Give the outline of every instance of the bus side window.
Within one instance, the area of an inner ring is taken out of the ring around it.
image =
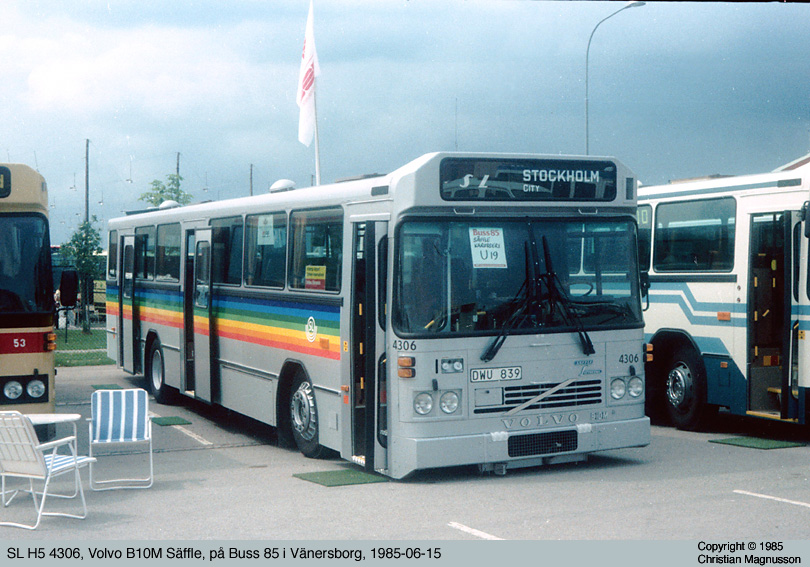
[[[331,210],[295,211],[290,214],[290,222],[293,228],[291,244],[289,284],[292,289],[300,289],[330,291],[339,291],[342,271],[343,214],[341,208]]]
[[[285,280],[287,241],[287,234],[286,213],[282,212],[254,215],[248,215],[246,219],[245,258],[245,280],[247,285],[283,288]]]
[[[181,232],[179,223],[158,226],[157,232],[156,255],[155,261],[156,271],[156,279],[166,281],[179,281],[180,271],[180,237]]]
[[[211,220],[212,232],[212,279],[214,283],[222,283],[240,285],[242,281],[242,216],[222,219],[215,219]]]
[[[652,216],[652,207],[649,205],[640,205],[637,213],[638,221],[638,235],[639,257],[639,266],[642,271],[649,271],[651,258]]]
[[[136,261],[136,277],[140,279],[154,279],[155,255],[155,226],[149,226],[147,227],[139,227],[135,229],[135,235],[139,238],[142,243]]]
[[[114,230],[109,232],[108,257],[108,262],[107,277],[112,280],[117,278],[117,266],[118,254],[117,250],[118,246],[118,236],[117,231]]]

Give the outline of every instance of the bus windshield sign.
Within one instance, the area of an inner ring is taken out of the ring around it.
[[[442,199],[452,201],[613,201],[617,194],[617,167],[612,161],[544,159],[447,158],[440,164],[440,190]]]

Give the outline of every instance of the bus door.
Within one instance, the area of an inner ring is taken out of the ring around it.
[[[140,328],[135,286],[135,260],[138,249],[137,243],[139,239],[134,236],[123,236],[120,248],[121,257],[119,275],[119,305],[118,326],[120,330],[119,337],[119,362],[125,371],[134,374],[140,371]]]
[[[353,222],[353,248],[352,327],[351,338],[352,382],[349,399],[352,410],[352,460],[362,464],[368,472],[387,468],[388,422],[387,399],[385,332],[388,243],[387,234],[388,223],[384,221]]]
[[[192,351],[194,382],[194,397],[207,402],[211,402],[213,398],[212,377],[211,320],[212,298],[211,275],[211,229],[196,229],[194,236],[194,256],[189,258],[193,261],[191,289],[191,299],[184,318],[192,320],[193,338],[191,346]]]
[[[801,229],[797,237],[799,253],[795,263],[799,275],[794,296],[796,304],[795,329],[795,337],[794,342],[796,355],[793,367],[793,374],[792,379],[799,394],[798,399],[798,418],[801,423],[807,423],[807,392],[810,387],[810,213],[807,202],[803,208]]]
[[[805,234],[805,211],[790,211],[784,213],[789,220],[791,258],[789,268],[791,281],[789,298],[790,320],[785,339],[789,353],[789,363],[785,363],[782,391],[790,392],[790,396],[782,396],[780,400],[782,416],[791,419],[798,419],[801,423],[805,423],[805,398],[804,389],[806,385],[801,379],[802,375],[807,373],[807,359],[808,353],[802,325],[802,317],[807,315],[810,306],[807,265],[808,257],[808,243]]]
[[[796,381],[798,358],[798,299],[795,294],[798,290],[798,270],[795,261],[801,228],[797,211],[752,214],[750,229],[748,340],[749,409],[750,413],[781,419],[794,419],[797,415]]]

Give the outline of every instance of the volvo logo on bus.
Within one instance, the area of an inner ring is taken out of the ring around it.
[[[569,413],[565,414],[559,413],[557,414],[545,414],[534,416],[526,416],[519,418],[502,419],[505,428],[509,430],[514,429],[525,429],[537,427],[571,424],[577,423],[579,418],[578,413]]]

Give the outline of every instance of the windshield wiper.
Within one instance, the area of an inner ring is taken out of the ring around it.
[[[550,252],[545,234],[542,240],[546,272],[539,277],[544,279],[548,288],[549,298],[552,308],[556,304],[560,305],[564,321],[575,328],[578,334],[583,350],[583,354],[588,355],[595,354],[595,348],[583,324],[580,316],[571,309],[571,301],[563,289],[558,277],[553,269]]]
[[[567,325],[575,328],[582,346],[583,354],[589,356],[596,353],[593,343],[582,322],[581,318],[571,307],[572,302],[563,289],[558,277],[553,269],[551,257],[546,237],[542,236],[542,241],[546,271],[544,274],[535,275],[539,271],[538,260],[536,254],[536,245],[534,241],[525,243],[526,278],[512,301],[516,304],[511,316],[504,323],[499,334],[481,355],[480,359],[485,362],[491,361],[497,354],[512,330],[518,327],[518,322],[522,320],[524,313],[538,307],[539,301],[538,280],[544,280],[548,293],[548,300],[551,314],[555,305],[560,305],[563,320]],[[525,288],[525,294],[522,300],[519,299]]]
[[[520,288],[510,303],[515,305],[513,312],[504,322],[500,332],[481,355],[480,360],[487,362],[491,361],[497,354],[511,330],[518,326],[518,322],[522,317],[523,313],[527,311],[530,305],[536,300],[537,294],[537,278],[534,276],[535,272],[534,256],[531,251],[536,247],[525,241],[524,245],[526,268],[526,277]],[[524,299],[520,299],[522,294]]]

